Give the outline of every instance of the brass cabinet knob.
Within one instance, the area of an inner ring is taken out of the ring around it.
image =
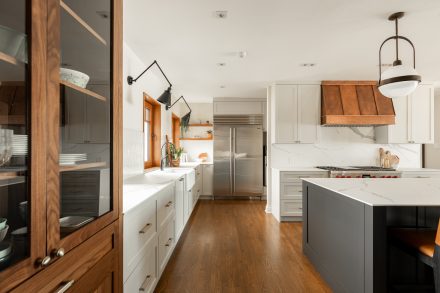
[[[48,266],[51,261],[51,257],[50,256],[46,256],[43,258],[38,258],[36,261],[36,266],[39,267],[44,267]]]
[[[51,254],[53,258],[54,257],[63,257],[65,254],[65,250],[62,248],[58,248],[60,249],[54,249]]]

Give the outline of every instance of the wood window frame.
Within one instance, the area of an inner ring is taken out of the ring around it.
[[[147,107],[150,111],[150,126],[151,138],[149,141],[150,160],[145,161],[145,153],[144,156],[144,169],[160,166],[161,154],[161,107],[160,103],[150,96],[144,92],[143,97],[143,113],[142,128],[144,132],[145,114],[145,110]]]
[[[181,134],[180,130],[181,120],[176,114],[172,113],[172,135],[173,143],[176,147],[180,147],[180,134]]]

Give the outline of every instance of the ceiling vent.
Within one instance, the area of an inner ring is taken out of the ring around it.
[[[223,10],[221,11],[215,11],[214,14],[215,17],[221,19],[226,19],[228,15],[228,11]]]
[[[323,81],[321,85],[322,89],[321,94],[321,124],[325,126],[375,126],[395,124],[395,113],[392,100],[382,95],[378,90],[376,81]]]

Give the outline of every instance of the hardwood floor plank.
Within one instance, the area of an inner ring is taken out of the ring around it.
[[[279,223],[269,214],[264,211],[266,203],[261,201],[219,201],[201,200],[197,206],[156,288],[156,292],[297,292],[331,292],[330,288],[321,278],[307,259],[302,253],[302,223]]]

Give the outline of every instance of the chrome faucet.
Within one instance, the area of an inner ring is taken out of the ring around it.
[[[167,143],[164,143],[161,148],[161,153],[160,151],[161,155],[160,166],[160,170],[163,171],[165,166],[164,161],[166,162],[167,158],[167,155],[165,151],[165,155],[166,156],[162,157],[163,149],[163,147],[167,145]]]

